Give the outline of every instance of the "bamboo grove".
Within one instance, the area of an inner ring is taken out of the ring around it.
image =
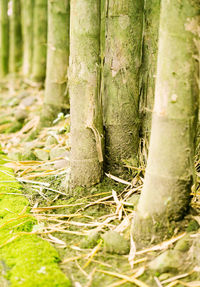
[[[92,186],[101,181],[105,171],[125,179],[129,175],[124,163],[127,162],[136,167],[140,165],[139,150],[145,147],[139,143],[149,142],[149,152],[143,190],[134,217],[132,231],[134,239],[139,242],[141,238],[150,243],[152,236],[159,238],[163,238],[165,227],[172,221],[182,220],[189,211],[191,186],[195,183],[194,174],[194,161],[198,121],[200,26],[200,2],[196,0],[154,0],[150,1],[140,0],[21,0],[0,0],[0,76],[5,77],[8,73],[14,76],[20,73],[25,79],[45,86],[44,104],[40,122],[41,126],[50,126],[58,113],[70,109],[71,127],[70,137],[71,141],[71,188],[78,186]]]

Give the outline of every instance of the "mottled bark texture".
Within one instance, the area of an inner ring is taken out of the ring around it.
[[[140,110],[142,121],[142,137],[148,142],[149,140],[151,128],[152,117],[154,101],[155,91],[155,87],[156,71],[157,63],[158,41],[159,24],[160,16],[160,4],[161,0],[156,0],[148,1],[150,0],[145,0],[144,7],[144,23],[143,54],[143,58],[142,63],[143,61],[141,72],[142,84],[142,88],[140,102]]]
[[[1,0],[0,3],[0,76],[3,77],[8,73],[8,68],[9,50],[9,28],[8,9],[8,0]]]
[[[133,237],[138,244],[145,240],[150,243],[152,240],[156,241],[170,235],[169,230],[173,229],[173,222],[181,220],[187,212],[189,207],[191,187],[193,180],[194,159],[196,124],[198,108],[198,91],[197,80],[198,66],[197,61],[193,58],[196,48],[194,40],[194,35],[188,30],[195,19],[200,16],[200,2],[197,0],[194,1],[186,0],[179,1],[175,0],[163,0],[161,7],[158,59],[155,99],[148,161],[144,185],[134,220],[133,229]]]
[[[30,76],[32,71],[33,55],[33,14],[34,4],[34,0],[21,0],[22,10],[22,26],[23,46],[23,60],[22,71],[24,76],[26,77]]]
[[[42,115],[42,125],[50,125],[55,118],[59,112],[69,109],[69,99],[67,89],[67,72],[69,61],[69,39],[70,9],[69,0],[56,0],[52,1],[52,0],[48,2],[48,38],[47,61],[46,82],[44,103],[44,107]]]
[[[9,36],[10,40],[9,51],[9,71],[10,73],[14,73],[18,72],[21,66],[22,62],[22,40],[21,21],[21,7],[20,0],[12,0],[11,2],[12,12],[10,16],[10,23],[9,27],[10,29]]]
[[[104,82],[103,71],[104,67],[105,53],[105,39],[106,21],[106,15],[107,11],[106,6],[107,8],[107,0],[101,0],[101,12],[100,29],[100,57],[101,61],[100,78],[101,78],[100,83],[100,93],[101,99],[103,98],[104,90]]]
[[[100,40],[100,45],[101,63],[101,72],[103,71],[103,67],[105,58],[105,40],[106,22],[107,4],[107,0],[101,0],[101,23]],[[101,74],[101,86],[102,86],[101,90],[101,94],[103,94],[103,78]]]
[[[104,91],[103,99],[104,119],[106,143],[106,161],[107,169],[114,174],[122,174],[124,170],[124,165],[123,160],[132,159],[137,165],[137,160],[139,137],[139,129],[140,125],[139,116],[139,100],[140,90],[139,77],[141,64],[142,48],[143,14],[144,5],[143,0],[134,1],[130,0],[112,0],[107,1],[106,22],[105,64],[104,67]]]
[[[35,0],[34,7],[34,24],[33,31],[34,39],[33,46],[34,44],[33,55],[32,77],[33,82],[34,81],[39,82],[43,82],[45,78],[46,74],[46,62],[47,40],[47,0]]]
[[[100,92],[100,1],[88,0],[71,0],[70,29],[70,45],[69,88],[70,99],[71,121],[71,186],[90,186],[100,181],[102,173],[102,164],[103,160],[102,147],[103,133]]]

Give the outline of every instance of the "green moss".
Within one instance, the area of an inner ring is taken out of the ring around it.
[[[11,169],[1,166],[0,169],[0,261],[3,262],[6,280],[10,281],[10,286],[15,287],[19,286],[26,287],[49,287],[58,287],[71,286],[70,282],[61,271],[58,266],[59,257],[57,251],[46,241],[35,235],[30,233],[33,227],[37,222],[35,218],[29,213],[29,205],[28,200],[22,195],[20,184],[15,180],[14,175]],[[3,158],[0,158],[1,163],[4,162]]]
[[[81,239],[80,246],[82,248],[93,248],[97,245],[100,238],[100,233],[96,231],[91,230],[89,234],[82,240]]]
[[[187,235],[180,239],[176,244],[174,249],[182,252],[186,252],[188,251],[190,247],[192,242],[189,234],[187,234]]]
[[[10,127],[6,130],[5,129],[5,133],[8,133],[6,134],[10,133],[14,133],[18,131],[23,127],[23,123],[16,121],[18,122],[16,122]]]
[[[57,264],[59,260],[57,252],[52,246],[45,241],[34,235],[24,235],[18,239],[13,243],[6,246],[0,254],[6,264],[10,268],[7,273],[6,278],[11,282],[11,286],[24,286],[28,287],[39,286],[43,287],[44,286],[70,286],[69,282],[65,276],[58,268]]]
[[[185,230],[188,232],[197,231],[199,228],[200,227],[197,221],[195,220],[191,220],[188,225],[187,229]]]
[[[3,124],[11,123],[11,120],[5,117],[4,118],[0,120],[0,125],[5,125]]]
[[[28,137],[24,140],[27,142],[31,141],[37,138],[38,134],[39,134],[40,130],[39,126],[29,134],[28,133]]]

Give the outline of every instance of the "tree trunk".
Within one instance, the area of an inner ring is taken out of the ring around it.
[[[47,70],[45,95],[44,104],[44,109],[42,117],[43,124],[47,125],[51,124],[56,115],[63,110],[69,109],[69,100],[67,90],[67,72],[69,61],[69,31],[70,9],[69,0],[55,0],[53,1],[49,1],[48,6],[48,39],[47,62]]]
[[[101,72],[103,71],[103,67],[105,58],[105,37],[106,25],[106,21],[107,5],[107,0],[101,0],[101,23],[100,39],[100,43],[101,59]],[[101,81],[102,91],[101,91],[103,95],[103,77],[101,77]]]
[[[100,29],[100,56],[101,60],[100,79],[101,84],[100,85],[100,96],[102,100],[104,96],[104,80],[103,73],[105,57],[105,40],[106,22],[107,4],[107,0],[101,0],[101,12]]]
[[[71,186],[88,186],[99,182],[102,174],[102,161],[103,163],[102,147],[103,131],[100,92],[100,5],[100,1],[88,0],[71,0],[70,29],[70,63],[69,84],[71,119]]]
[[[8,8],[8,0],[1,0],[0,3],[0,76],[3,77],[8,73],[8,68],[9,50],[9,27]]]
[[[155,92],[155,81],[157,61],[158,43],[159,22],[160,18],[160,0],[156,0],[150,1],[146,0],[145,3],[144,35],[143,50],[142,78],[142,92],[140,106],[141,106],[142,120],[142,136],[148,143],[150,135],[153,109]]]
[[[12,5],[12,13],[10,17],[10,42],[9,49],[10,47],[9,54],[9,72],[11,73],[15,73],[19,71],[21,65],[22,57],[22,42],[21,23],[21,9],[20,0],[13,0],[11,1]]]
[[[34,9],[34,25],[33,30],[34,38],[33,43],[34,47],[33,52],[33,60],[32,75],[32,79],[37,82],[43,82],[45,78],[46,74],[46,61],[47,39],[47,0],[35,0]]]
[[[23,44],[23,75],[26,76],[30,76],[32,71],[33,51],[33,14],[34,4],[34,0],[21,0],[22,8],[22,24]]]
[[[144,185],[134,221],[133,231],[133,235],[136,242],[158,240],[170,235],[168,229],[173,230],[173,222],[181,220],[189,209],[191,187],[193,180],[194,158],[196,125],[198,106],[198,88],[196,79],[197,77],[198,66],[194,59],[195,47],[194,41],[192,33],[188,31],[196,16],[199,15],[200,9],[199,1],[184,0],[180,2],[176,0],[163,0],[161,10],[157,75],[156,80],[156,87],[155,100],[150,143],[149,155]]]
[[[139,129],[140,125],[139,116],[139,98],[140,90],[139,77],[141,64],[143,29],[143,16],[144,0],[137,1],[127,0],[109,0],[107,3],[106,32],[104,78],[104,95],[103,100],[105,133],[106,141],[106,162],[108,170],[115,174],[121,174],[124,170],[124,164],[122,160],[132,159],[136,165],[137,160],[139,137]]]

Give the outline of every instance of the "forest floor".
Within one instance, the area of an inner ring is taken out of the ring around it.
[[[42,111],[42,100],[45,92],[41,87],[16,79],[9,78],[0,83],[0,141],[1,145],[0,166],[0,268],[1,272],[0,286],[45,287],[56,287],[69,286],[68,277],[74,287],[112,287],[117,286],[162,287],[184,286],[191,287],[200,286],[200,228],[199,174],[197,170],[197,190],[193,190],[192,213],[186,218],[184,228],[177,227],[171,238],[157,245],[153,245],[149,248],[137,250],[130,235],[130,231],[133,213],[139,197],[143,183],[146,154],[141,155],[144,164],[139,168],[129,167],[132,180],[128,181],[106,174],[103,182],[91,188],[76,188],[73,192],[69,190],[70,154],[69,134],[70,130],[70,115],[59,114],[52,127],[38,129],[40,115]],[[199,164],[197,160],[196,166],[198,171]]]

